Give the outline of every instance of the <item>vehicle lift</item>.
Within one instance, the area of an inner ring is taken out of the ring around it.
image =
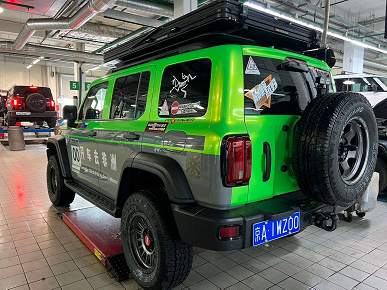
[[[95,255],[107,269],[110,276],[115,277],[118,282],[129,278],[129,270],[124,255],[121,240],[121,234],[120,219],[111,216],[97,207],[90,207],[62,213],[61,217],[63,220],[70,228]]]

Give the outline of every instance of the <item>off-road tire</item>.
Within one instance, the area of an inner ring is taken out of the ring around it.
[[[379,173],[379,196],[384,195],[387,193],[383,192],[386,189],[387,185],[387,166],[385,162],[382,158],[378,157],[375,169],[376,170],[374,171]]]
[[[335,93],[316,98],[308,105],[295,127],[293,147],[293,168],[299,187],[306,195],[312,199],[329,205],[346,207],[347,208],[360,198],[368,186],[375,168],[377,156],[377,145],[378,141],[376,120],[370,104],[364,96],[354,93]],[[348,127],[351,132],[355,130],[355,134],[348,134]],[[355,158],[349,157],[355,154]],[[362,145],[357,146],[357,142]]]
[[[191,246],[181,241],[169,206],[157,198],[157,192],[147,191],[143,190],[133,194],[127,200],[124,206],[121,221],[121,236],[124,253],[130,271],[137,282],[140,286],[146,289],[171,289],[182,283],[186,278],[191,270],[193,255]],[[147,264],[138,252],[147,250],[146,255],[150,262]],[[139,224],[143,224],[142,231],[138,227]],[[133,243],[136,239],[137,244]]]
[[[42,94],[38,93],[34,93],[29,95],[28,95],[26,99],[26,105],[28,109],[32,112],[44,112],[46,109],[46,99]]]
[[[75,193],[71,190],[65,186],[63,176],[60,167],[58,159],[56,155],[52,155],[49,159],[47,166],[47,175],[46,173],[47,180],[47,187],[50,200],[55,206],[67,206],[72,203],[75,197]]]
[[[50,128],[54,128],[56,125],[56,119],[54,118],[52,119],[47,120],[48,127]]]

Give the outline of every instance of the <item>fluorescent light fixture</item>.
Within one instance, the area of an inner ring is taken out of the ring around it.
[[[343,82],[343,84],[348,85],[354,85],[355,83],[356,82],[349,80],[347,80]]]
[[[34,65],[31,64],[26,67],[28,69],[29,69]]]
[[[33,64],[37,64],[40,60],[40,58],[35,59],[32,63]]]
[[[286,20],[290,22],[295,23],[308,28],[313,29],[317,31],[323,32],[323,29],[320,27],[304,21],[288,16],[276,11],[272,10],[251,2],[245,2],[244,5],[245,5],[252,8],[266,13],[282,19]],[[328,31],[328,35],[332,37],[353,43],[355,45],[359,46],[376,51],[382,53],[387,54],[387,50],[386,49],[382,49],[378,47],[367,44],[360,41],[355,40],[340,34]]]
[[[4,12],[4,9],[0,7],[0,13]]]

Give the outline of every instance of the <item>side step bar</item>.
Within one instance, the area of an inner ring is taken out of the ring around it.
[[[117,208],[114,201],[85,185],[75,180],[65,180],[65,185],[70,189],[84,198],[97,206],[101,209],[115,217],[119,217],[121,213],[121,209]]]

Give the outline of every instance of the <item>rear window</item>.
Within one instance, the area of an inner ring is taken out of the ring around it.
[[[211,59],[201,59],[172,65],[165,68],[162,79],[159,102],[159,116],[162,117],[182,118],[191,117],[199,117],[205,115],[207,108],[210,88],[211,70]]]
[[[293,71],[281,68],[282,60],[273,59],[253,56],[244,56],[244,77],[245,111],[245,115],[258,115],[262,114],[279,115],[300,115],[312,98],[322,93],[322,88],[332,93],[332,87],[329,72],[311,67],[305,66],[306,71]],[[322,79],[328,82],[328,85],[323,85]],[[315,81],[319,82],[318,86]]]
[[[46,87],[30,86],[15,86],[14,88],[14,92],[13,92],[15,96],[24,96],[28,94],[34,93],[38,93],[41,94],[47,98],[52,98],[52,96],[51,89]]]
[[[358,77],[356,78],[345,78],[335,79],[336,88],[338,92],[344,91],[353,92],[366,92],[373,91],[375,88],[377,92],[382,92],[384,91],[382,87],[371,77]]]

